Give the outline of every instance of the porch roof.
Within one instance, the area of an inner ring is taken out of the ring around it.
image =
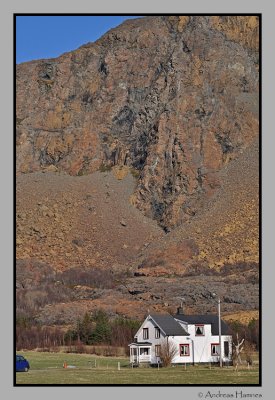
[[[150,342],[134,342],[130,344],[128,345],[130,346],[150,346],[153,344]]]

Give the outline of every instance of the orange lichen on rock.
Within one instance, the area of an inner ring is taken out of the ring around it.
[[[254,50],[258,50],[259,44],[259,16],[211,16],[211,21],[214,28],[222,32],[226,35],[228,39],[235,41],[250,48]]]

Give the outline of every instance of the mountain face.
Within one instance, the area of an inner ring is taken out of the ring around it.
[[[16,219],[17,229],[16,253],[17,257],[17,308],[19,313],[29,313],[43,324],[72,324],[84,312],[101,308],[111,314],[140,318],[149,310],[174,312],[183,296],[186,300],[187,312],[200,313],[213,312],[213,302],[209,292],[216,292],[223,300],[223,313],[254,312],[258,308],[259,216],[259,25],[257,16],[164,16],[130,20],[111,30],[94,43],[90,43],[55,59],[35,61],[16,65],[16,111],[17,191]]]
[[[86,175],[101,169],[117,166],[127,166],[135,169],[138,176],[138,184],[131,198],[132,203],[148,217],[156,220],[166,231],[190,219],[215,192],[220,185],[219,171],[248,147],[258,135],[258,44],[259,38],[257,17],[234,17],[164,16],[130,20],[106,33],[101,39],[55,59],[35,61],[18,65],[16,78],[17,88],[16,121],[17,169],[18,173],[27,173],[47,169],[53,169],[73,175]]]

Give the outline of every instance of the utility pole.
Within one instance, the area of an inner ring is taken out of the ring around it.
[[[222,350],[221,333],[221,301],[219,296],[217,301],[218,305],[218,320],[219,338],[219,353],[220,351],[219,358],[219,362],[221,368],[223,366],[222,359]],[[217,297],[216,293],[210,293],[211,297],[214,299]]]
[[[190,340],[191,341],[192,349],[192,363],[194,367],[195,364],[195,360],[194,356],[195,358],[194,349],[194,340],[188,337],[187,336],[187,340]]]
[[[218,312],[219,328],[219,340],[220,356],[220,367],[222,367],[223,366],[222,361],[222,351],[221,334],[221,305],[220,307],[221,301],[219,297],[218,300]]]

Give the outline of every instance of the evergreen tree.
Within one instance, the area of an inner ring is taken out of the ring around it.
[[[109,344],[111,340],[111,327],[109,321],[108,315],[103,311],[99,310],[95,312],[93,316],[93,320],[95,321],[96,325],[91,335],[91,340],[92,344],[100,343]]]
[[[90,344],[93,327],[93,322],[91,316],[88,312],[86,312],[81,323],[80,324],[80,340],[85,344]]]

